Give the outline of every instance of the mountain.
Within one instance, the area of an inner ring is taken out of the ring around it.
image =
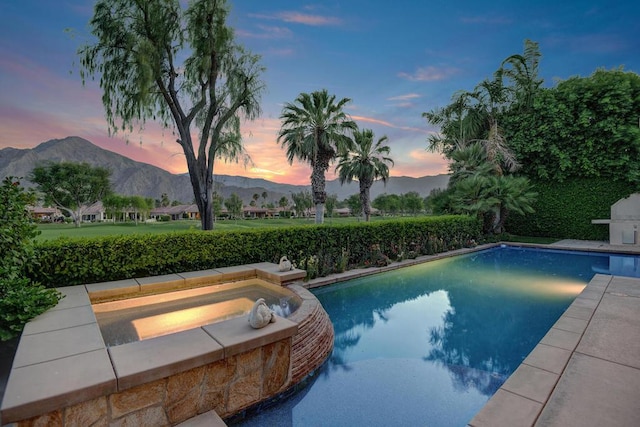
[[[32,149],[3,148],[0,152],[0,179],[8,176],[25,177],[22,184],[26,187],[34,186],[26,178],[37,164],[47,161],[61,161],[84,162],[111,170],[111,179],[114,191],[119,194],[130,195],[138,195],[159,199],[163,193],[167,194],[170,200],[177,200],[186,203],[193,201],[193,194],[188,174],[172,174],[165,170],[145,163],[138,162],[113,152],[103,149],[80,137],[72,136],[62,139],[55,139],[44,142]],[[262,179],[224,175],[215,175],[216,189],[225,198],[236,192],[248,205],[253,195],[267,192],[269,201],[276,203],[283,196],[290,197],[291,193],[310,191],[310,185],[294,185],[277,183]],[[437,175],[418,178],[406,177],[390,177],[386,186],[381,182],[375,182],[371,189],[371,199],[383,193],[392,194],[401,194],[414,191],[425,197],[435,188],[446,188],[449,175]],[[336,194],[341,201],[359,191],[357,182],[342,186],[337,179],[326,183],[327,194]]]

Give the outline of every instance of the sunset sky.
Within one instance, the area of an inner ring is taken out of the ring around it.
[[[242,126],[245,146],[254,163],[247,166],[216,161],[215,173],[262,178],[282,183],[309,184],[310,167],[302,163],[287,164],[285,152],[276,141],[282,107],[302,93],[325,88],[338,98],[352,98],[346,110],[361,128],[372,128],[377,138],[386,135],[395,164],[390,175],[415,177],[447,173],[448,167],[442,156],[426,151],[428,134],[438,131],[421,118],[422,113],[447,104],[457,90],[472,90],[474,86],[492,75],[505,57],[522,52],[525,38],[538,42],[542,56],[539,73],[548,88],[572,76],[589,76],[598,68],[612,69],[623,66],[626,71],[640,72],[640,2],[627,0],[505,1],[330,0],[311,2],[284,0],[233,0],[230,21],[239,42],[261,57],[267,70],[263,77],[268,89],[262,98],[262,117]],[[163,131],[156,123],[148,122],[144,132],[109,137],[98,85],[93,83],[83,87],[79,76],[77,49],[91,39],[88,28],[95,1],[88,0],[0,0],[0,147],[31,148],[45,141],[75,135],[85,138],[101,147],[176,173],[186,172],[186,163],[170,129]]]

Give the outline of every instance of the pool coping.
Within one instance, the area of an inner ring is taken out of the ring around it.
[[[0,410],[0,418],[3,424],[25,419],[93,398],[126,390],[145,383],[219,360],[294,336],[298,331],[298,323],[281,317],[267,328],[254,329],[249,326],[245,316],[226,320],[197,328],[114,347],[106,348],[91,303],[113,300],[117,295],[131,297],[146,295],[156,292],[257,278],[281,285],[300,281],[307,274],[303,270],[279,271],[277,264],[259,263],[250,265],[159,276],[57,288],[65,296],[56,306],[32,320],[25,327],[18,346]]]

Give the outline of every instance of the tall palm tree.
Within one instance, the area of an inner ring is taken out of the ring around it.
[[[341,184],[350,183],[355,177],[359,182],[359,192],[363,215],[366,221],[370,220],[371,203],[370,200],[370,188],[375,180],[380,179],[386,184],[389,177],[389,165],[393,166],[394,163],[392,159],[388,157],[390,150],[389,146],[383,144],[389,139],[386,136],[380,137],[374,145],[374,134],[372,130],[368,129],[361,130],[357,130],[353,132],[354,140],[352,151],[346,153],[341,157],[336,169],[338,171]]]
[[[343,107],[349,102],[350,98],[344,98],[336,103],[335,95],[329,95],[326,89],[310,93],[301,93],[294,102],[285,104],[280,118],[283,122],[278,137],[278,141],[284,148],[286,145],[287,159],[291,165],[296,158],[308,162],[312,169],[311,182],[313,201],[316,208],[316,223],[324,223],[324,204],[326,200],[325,181],[325,173],[328,169],[331,162],[346,152],[351,148],[352,142],[347,133],[357,129],[356,123],[343,111]]]

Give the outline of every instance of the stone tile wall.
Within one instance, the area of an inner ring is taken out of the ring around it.
[[[94,399],[15,423],[15,427],[40,426],[55,427],[78,426],[109,426],[113,427],[138,426],[171,426],[203,413],[213,410],[224,418],[283,391],[291,384],[291,360],[292,338],[287,338],[231,357],[123,391]]]

